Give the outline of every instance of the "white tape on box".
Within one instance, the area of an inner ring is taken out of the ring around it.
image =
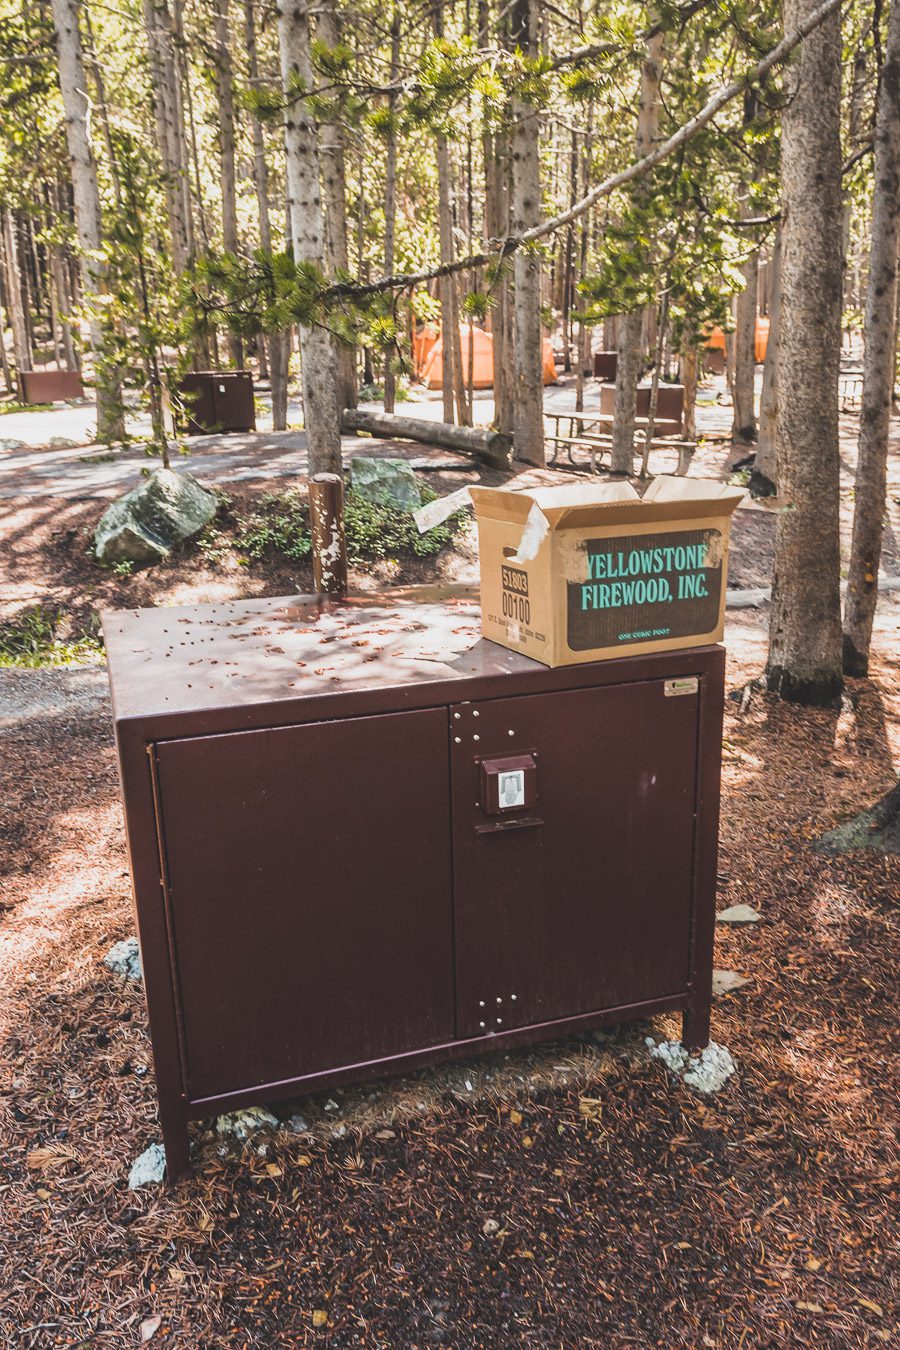
[[[543,541],[550,529],[549,521],[537,503],[534,501],[529,511],[517,551],[511,561],[521,563],[529,562],[535,558]]]

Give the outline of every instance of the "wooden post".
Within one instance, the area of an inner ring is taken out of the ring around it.
[[[344,501],[342,476],[323,472],[312,477],[309,482],[309,494],[314,584],[315,592],[343,598],[347,592],[347,563],[343,513]]]

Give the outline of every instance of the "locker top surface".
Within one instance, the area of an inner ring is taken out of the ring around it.
[[[233,601],[201,605],[105,611],[102,616],[115,721],[139,725],[146,736],[210,732],[272,724],[272,704],[279,704],[278,719],[291,722],[586,685],[658,677],[664,674],[701,673],[722,661],[722,648],[706,647],[552,669],[480,637],[480,609],[469,588],[411,588],[411,594],[355,597],[337,604],[311,595]]]

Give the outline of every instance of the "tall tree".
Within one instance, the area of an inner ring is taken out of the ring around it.
[[[391,15],[389,73],[388,122],[386,133],[385,183],[384,211],[385,215],[384,242],[384,274],[389,277],[393,273],[395,261],[397,162],[398,141],[396,112],[398,99],[397,86],[399,74],[401,26],[399,6],[394,2]],[[385,352],[384,373],[384,410],[389,413],[394,411],[396,392],[396,382],[392,349]]]
[[[847,675],[862,676],[868,673],[870,644],[876,606],[885,506],[890,412],[896,371],[897,342],[896,315],[898,299],[898,249],[900,245],[900,0],[894,0],[889,15],[883,67],[881,73],[875,131],[875,157],[869,271],[864,333],[865,345],[854,517],[844,623],[843,667]]]
[[[538,465],[545,464],[543,412],[543,394],[541,260],[538,249],[518,249],[514,261],[514,361],[515,395],[513,415],[515,459]],[[511,160],[511,225],[514,233],[520,233],[538,224],[541,217],[541,196],[538,109],[533,102],[516,95],[512,98]],[[513,0],[510,19],[511,40],[527,61],[534,61],[540,53],[540,0]]]
[[[110,332],[98,311],[98,301],[104,289],[105,267],[102,254],[103,238],[101,208],[96,162],[89,133],[89,108],[82,41],[78,20],[78,0],[52,0],[52,10],[57,39],[58,71],[65,116],[65,129],[71,172],[76,226],[80,251],[80,269],[83,294],[90,308],[90,329],[95,371],[98,440],[106,442],[122,439],[125,433],[120,374]]]
[[[268,253],[274,249],[269,204],[269,174],[266,152],[265,132],[260,117],[251,116],[251,130],[253,153],[253,180],[257,201],[260,247]],[[290,335],[285,332],[273,332],[261,339],[267,349],[274,430],[285,430],[287,425],[287,350],[290,344]],[[260,81],[259,63],[256,31],[256,14],[254,0],[244,0],[245,36],[248,78],[251,88],[258,88]]]
[[[308,0],[277,0],[282,83],[285,99],[285,135],[288,206],[295,262],[309,265],[322,274],[325,268],[325,233],[320,184],[317,130],[306,96],[315,86],[311,55]],[[312,322],[300,326],[303,402],[310,474],[342,472],[339,412],[336,387],[334,345],[328,328]]]
[[[839,11],[835,10],[808,36],[785,76],[786,96],[782,122],[781,171],[782,178],[781,349],[791,355],[791,392],[778,403],[778,483],[791,508],[778,515],[767,677],[769,687],[787,700],[818,705],[833,704],[842,687],[840,605],[838,383],[841,341],[842,269],[841,214],[841,35]],[[788,29],[816,8],[815,0],[787,0],[783,13]]]
[[[177,275],[183,273],[193,252],[193,227],[180,76],[181,62],[176,46],[173,19],[167,0],[144,0],[143,8],[149,59],[150,83],[158,149],[162,160],[167,211],[172,243],[172,260]]]
[[[222,238],[225,251],[234,255],[239,252],[239,238],[237,208],[237,186],[235,148],[236,131],[233,65],[232,61],[229,13],[229,0],[217,0],[215,19],[215,54],[214,58],[218,103],[220,172],[222,211]],[[243,346],[240,338],[229,332],[228,345],[230,358],[236,369],[243,366]]]
[[[612,472],[630,474],[633,470],[636,392],[640,373],[644,311],[637,309],[619,318],[619,329],[613,429],[612,435],[611,464]],[[638,159],[644,156],[653,149],[659,126],[660,94],[665,37],[660,31],[649,39],[641,69],[639,103],[636,143]],[[645,195],[643,185],[638,190],[638,196]]]
[[[17,373],[31,369],[33,360],[30,335],[27,323],[19,254],[18,230],[13,212],[8,208],[3,211],[3,258],[5,270],[5,299],[12,332],[14,359]]]
[[[755,460],[750,479],[750,490],[757,495],[771,495],[776,491],[777,469],[777,423],[781,318],[781,274],[782,232],[780,224],[776,232],[769,268],[769,326],[760,403],[759,425]]]
[[[325,210],[326,242],[326,263],[330,274],[348,271],[347,196],[345,158],[345,133],[339,109],[323,119],[319,128],[320,159]],[[355,351],[348,343],[336,341],[336,382],[339,408],[353,408],[357,403]],[[316,37],[329,50],[337,49],[341,39],[341,33],[336,0],[319,0]]]

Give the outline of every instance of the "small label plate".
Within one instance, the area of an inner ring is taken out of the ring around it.
[[[672,697],[697,694],[699,686],[698,677],[687,677],[678,679],[672,679],[664,681],[664,693],[666,697]]]

